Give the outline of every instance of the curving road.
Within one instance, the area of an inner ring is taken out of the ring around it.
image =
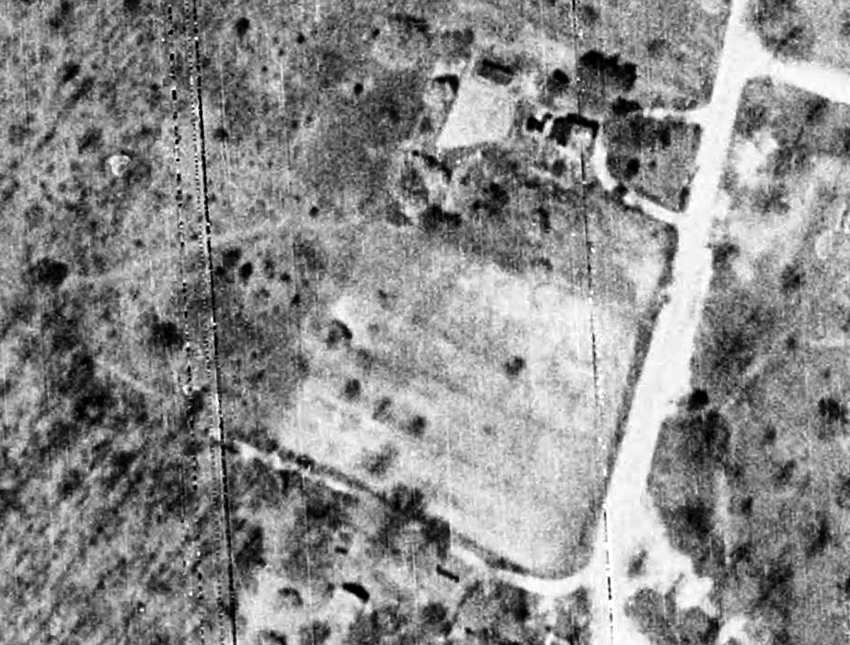
[[[733,0],[710,104],[692,112],[691,119],[703,127],[688,209],[680,215],[650,204],[634,204],[655,218],[676,224],[679,234],[679,246],[674,263],[674,279],[668,290],[669,302],[659,315],[653,339],[636,389],[624,435],[610,481],[591,561],[582,571],[564,579],[546,579],[493,569],[465,548],[453,545],[452,554],[484,573],[548,599],[568,596],[581,586],[589,587],[593,598],[593,645],[649,645],[649,641],[625,615],[625,603],[636,588],[626,573],[631,557],[648,544],[658,549],[660,558],[671,556],[669,545],[662,545],[657,538],[663,530],[648,495],[647,483],[661,425],[676,409],[676,401],[689,392],[690,366],[698,325],[712,275],[712,261],[709,241],[714,222],[725,213],[718,199],[718,189],[733,134],[733,128],[741,92],[749,79],[764,75],[839,102],[850,104],[850,74],[809,63],[778,61],[765,51],[759,40],[746,26],[747,0]],[[609,191],[616,183],[607,171],[604,148],[596,146],[592,162],[600,181]],[[276,455],[267,457],[245,444],[239,446],[242,458],[261,458],[275,470],[287,468]],[[349,490],[345,483],[322,477],[326,484],[341,490]],[[746,619],[737,615],[724,630],[725,634]],[[680,554],[673,566],[684,573]]]

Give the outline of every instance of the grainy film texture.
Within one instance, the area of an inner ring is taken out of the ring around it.
[[[0,37],[0,641],[3,645],[844,645],[850,640],[850,8],[845,0],[215,0],[1,0]]]

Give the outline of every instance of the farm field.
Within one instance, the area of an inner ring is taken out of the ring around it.
[[[646,324],[664,268],[664,238],[647,223],[631,221],[636,215],[618,211],[603,202],[591,225],[594,237],[621,233],[621,243],[599,246],[594,257],[595,300],[591,311],[587,293],[585,248],[561,209],[553,208],[551,249],[554,268],[509,272],[478,254],[460,253],[454,245],[425,237],[420,231],[384,225],[361,225],[357,232],[360,248],[345,282],[329,283],[320,296],[323,307],[305,323],[302,348],[309,357],[310,373],[293,407],[275,427],[280,443],[350,473],[380,490],[401,482],[424,489],[434,510],[451,521],[453,529],[526,568],[541,571],[572,570],[580,561],[578,553],[595,521],[594,505],[604,491],[605,473],[637,343],[638,327]],[[380,454],[389,455],[378,469],[373,463]]]
[[[849,375],[846,349],[850,340],[847,213],[850,196],[846,188],[850,159],[835,137],[847,124],[847,109],[784,86],[754,80],[746,89],[739,111],[724,191],[729,209],[717,232],[714,251],[715,273],[693,364],[693,392],[662,431],[651,480],[652,493],[679,547],[685,549],[717,583],[716,596],[727,614],[746,616],[763,637],[800,643],[844,643],[848,627],[846,605],[850,576],[847,566],[848,492],[850,485],[847,398]]]
[[[0,613],[14,617],[5,639],[24,642],[219,642],[368,645],[384,640],[537,642],[546,629],[526,591],[494,582],[446,546],[460,544],[494,564],[544,575],[572,575],[585,564],[630,397],[668,284],[676,241],[675,229],[618,204],[584,168],[600,123],[612,115],[614,102],[682,108],[706,101],[724,17],[723,3],[585,3],[542,3],[399,1],[185,3],[128,0],[118,3],[52,1],[9,4],[0,11],[0,44],[8,80],[0,89],[0,270],[0,395],[0,560]],[[643,182],[675,207],[690,176],[693,132],[682,146],[684,163],[641,157]],[[515,135],[521,118],[551,110],[564,130],[541,146]],[[490,57],[494,69],[457,89],[467,62]],[[424,208],[409,215],[399,201],[406,180]],[[500,64],[517,72],[509,92],[499,83]],[[401,156],[421,173],[393,174]],[[620,149],[623,165],[634,157],[634,141]],[[199,29],[198,59],[191,45],[195,23]],[[358,495],[339,491],[354,479]]]

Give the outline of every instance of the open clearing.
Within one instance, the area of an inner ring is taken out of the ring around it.
[[[437,148],[441,150],[455,148],[469,147],[484,143],[499,141],[507,136],[513,121],[515,99],[507,89],[471,77],[464,79],[450,115],[436,143]]]
[[[591,317],[585,273],[536,270],[514,275],[479,257],[450,249],[412,230],[378,224],[359,227],[361,248],[345,283],[326,281],[321,297],[324,307],[304,325],[302,347],[309,356],[310,375],[276,428],[281,443],[346,472],[382,491],[401,481],[424,489],[431,509],[451,521],[453,529],[525,568],[543,572],[573,570],[581,561],[604,488],[606,466],[633,356],[638,322],[646,312],[662,269],[660,241],[644,235],[647,246],[628,273],[616,269],[608,247],[599,248],[600,273]],[[628,235],[640,227],[625,221],[596,226]],[[573,244],[575,266],[584,265],[582,245]],[[375,469],[375,459],[383,453],[386,464]],[[611,277],[632,286],[604,284]],[[594,338],[596,357],[596,389],[594,385]]]

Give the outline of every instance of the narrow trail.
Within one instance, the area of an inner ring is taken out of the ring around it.
[[[672,212],[630,191],[623,201],[654,219],[677,226],[680,235],[668,305],[662,310],[635,394],[604,506],[604,519],[598,526],[592,559],[586,568],[566,578],[548,579],[492,568],[471,550],[454,543],[450,553],[486,577],[499,579],[547,600],[565,597],[582,587],[590,589],[593,608],[593,645],[649,645],[649,641],[625,614],[625,603],[639,584],[627,576],[629,561],[638,551],[650,547],[650,556],[670,564],[670,579],[694,578],[689,559],[672,551],[646,487],[662,421],[675,412],[677,400],[688,393],[690,378],[690,364],[698,325],[712,274],[709,236],[715,219],[723,216],[717,198],[721,175],[732,139],[734,122],[741,93],[749,78],[765,76],[850,106],[850,73],[810,63],[780,61],[770,56],[744,24],[748,0],[733,0],[711,103],[689,111],[650,110],[645,115],[654,118],[676,117],[700,125],[703,129],[688,209],[683,213]],[[157,253],[151,262],[132,264],[95,278],[74,278],[83,285],[136,280],[164,262],[178,260],[177,250]],[[303,471],[274,453],[266,454],[244,442],[233,441],[238,458],[248,461],[257,459],[274,471]],[[222,246],[260,235],[284,230],[286,222],[265,222],[250,229],[235,230],[209,238],[210,246]],[[591,161],[595,174],[605,190],[614,190],[618,182],[608,173],[604,143],[596,144]],[[158,393],[111,363],[101,366],[115,378],[155,399]],[[329,474],[304,474],[334,490],[359,496],[361,492]],[[734,616],[725,621],[720,641],[743,632],[744,616]],[[763,361],[750,369],[750,379],[767,367]]]
[[[168,249],[141,257],[137,261],[126,264],[104,274],[89,277],[76,275],[70,275],[66,283],[69,287],[82,286],[103,286],[127,283],[140,283],[146,277],[154,273],[161,277],[168,274],[163,267],[177,263],[180,257],[180,251],[173,244]],[[251,228],[234,230],[218,234],[211,234],[209,242],[211,247],[215,249],[245,241],[262,235],[283,232],[291,229],[293,223],[287,218],[280,221],[264,222]],[[194,245],[197,240],[191,240]]]
[[[699,124],[703,129],[689,205],[683,214],[670,211],[630,191],[623,201],[651,218],[675,225],[679,232],[679,247],[674,264],[674,280],[668,292],[670,300],[661,313],[635,394],[604,506],[605,521],[599,522],[592,559],[586,567],[567,578],[549,579],[493,568],[471,551],[455,543],[450,553],[484,576],[500,580],[539,596],[544,603],[568,596],[583,586],[591,591],[593,610],[593,645],[651,645],[625,613],[625,603],[644,582],[628,578],[630,559],[643,549],[660,569],[655,582],[678,589],[677,600],[713,613],[713,608],[697,599],[707,597],[712,581],[695,577],[690,559],[672,549],[646,487],[662,422],[676,411],[676,401],[689,392],[691,359],[698,325],[712,275],[710,235],[714,222],[724,215],[718,196],[721,176],[732,140],[734,123],[741,94],[749,79],[764,75],[850,106],[850,74],[816,65],[778,61],[765,51],[757,37],[746,27],[747,0],[733,0],[711,103],[689,111],[652,110],[645,114],[652,118],[672,117]],[[599,143],[594,148],[591,164],[604,190],[614,190],[618,182],[608,173],[604,145]],[[275,470],[294,469],[276,454],[267,455],[244,443],[237,448],[242,459],[259,459]],[[746,616],[725,617],[718,644],[733,637],[745,639]],[[360,493],[333,476],[309,474],[330,488],[352,494]],[[750,379],[766,368],[766,362],[751,367]]]
[[[593,147],[591,159],[591,166],[594,174],[605,191],[610,192],[615,191],[620,183],[611,174],[607,165],[607,151],[604,141],[604,125],[597,136]],[[623,196],[623,203],[627,206],[637,209],[647,216],[659,221],[676,225],[681,215],[637,194],[634,190],[630,190]]]

